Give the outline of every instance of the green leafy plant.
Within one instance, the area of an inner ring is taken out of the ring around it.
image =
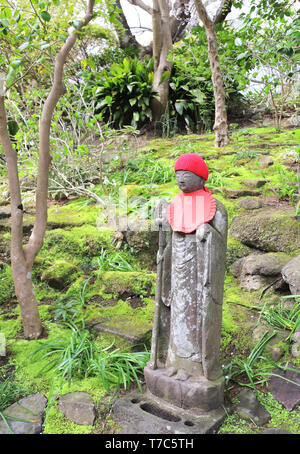
[[[204,27],[196,26],[188,37],[183,38],[180,42],[174,45],[170,56],[173,64],[170,85],[169,113],[170,118],[177,118],[177,124],[178,128],[187,127],[193,131],[210,131],[213,125],[215,109],[210,67],[207,46],[207,40]],[[218,39],[220,64],[224,71],[223,75],[226,98],[229,115],[236,115],[242,108],[244,101],[241,91],[247,86],[248,80],[245,68],[251,68],[252,63],[245,52],[246,48],[241,41],[237,41],[238,31],[223,23],[216,27]]]
[[[256,391],[256,385],[265,383],[270,374],[273,367],[274,367],[274,363],[262,356],[262,352],[270,340],[275,336],[275,332],[270,333],[265,333],[253,348],[246,360],[235,358],[228,364],[224,366],[223,371],[225,378],[225,389],[228,396],[229,390],[229,381],[233,381],[242,386],[248,386],[252,388]],[[245,375],[250,382],[245,383],[243,379]]]
[[[280,187],[275,190],[280,198],[289,198],[293,204],[295,199],[298,195],[298,191],[297,187],[299,184],[299,175],[295,174],[293,171],[289,172],[280,164],[275,164],[274,167],[278,172],[280,183]]]
[[[44,353],[43,358],[49,358],[47,365],[39,372],[41,373],[54,369],[57,375],[71,382],[74,377],[98,376],[106,389],[109,389],[112,385],[118,389],[122,386],[126,389],[134,380],[141,389],[137,374],[142,373],[149,358],[149,352],[126,352],[119,349],[111,350],[113,344],[104,349],[100,349],[95,342],[90,338],[90,334],[84,329],[84,324],[81,329],[72,324],[66,324],[71,330],[71,336],[67,339],[60,339],[42,342],[40,347],[29,356],[33,356],[40,352]]]
[[[288,295],[290,296],[282,297],[278,303],[267,308],[266,308],[265,304],[261,312],[261,317],[266,320],[271,327],[277,330],[286,330],[291,331],[287,339],[289,339],[295,331],[296,331],[300,324],[300,297],[296,295]],[[290,309],[285,304],[285,300],[290,298],[295,298],[295,302]]]
[[[136,382],[141,392],[143,392],[138,378],[138,374],[142,374],[145,366],[149,358],[149,352],[131,352],[121,351],[120,349],[116,349],[110,352],[108,351],[111,346],[102,351],[97,357],[90,362],[88,374],[95,375],[99,377],[104,387],[108,390],[113,384],[118,390],[122,384],[125,390],[132,382]]]
[[[54,308],[54,320],[61,320],[65,322],[68,320],[72,320],[75,316],[79,315],[80,312],[74,300],[66,301],[63,299],[57,302]]]
[[[126,172],[126,183],[144,184],[164,184],[170,181],[174,178],[174,171],[171,165],[162,160],[157,160],[149,154],[147,157],[143,156],[134,159],[130,159],[127,163],[126,168],[123,172],[119,178],[123,178],[124,172]]]
[[[130,272],[135,271],[134,266],[130,264],[122,254],[122,252],[114,252],[112,253],[103,248],[102,247],[99,256],[94,258],[92,262],[92,267],[98,269],[97,276],[97,280],[103,272],[108,271],[113,271]]]
[[[243,150],[241,151],[236,153],[233,157],[233,161],[237,161],[243,159],[253,159],[258,157],[258,153],[250,150]]]
[[[42,342],[40,347],[31,354],[32,357],[39,352],[44,352],[44,357],[51,358],[48,362],[46,366],[43,367],[40,373],[49,371],[54,368],[58,374],[70,382],[71,382],[73,377],[82,377],[86,376],[86,371],[90,361],[94,358],[96,347],[95,343],[90,339],[89,334],[84,328],[84,322],[81,330],[75,325],[67,322],[66,325],[71,330],[71,334],[70,338],[53,340]]]
[[[88,84],[85,92],[85,96],[87,100],[92,97],[96,99],[95,108],[95,113],[100,114],[103,120],[110,123],[114,127],[122,127],[125,125],[131,125],[136,128],[148,121],[152,119],[151,101],[155,98],[155,93],[152,88],[153,80],[153,59],[145,59],[142,63],[137,57],[133,58],[125,57],[121,63],[113,63],[108,70],[104,70],[100,73],[90,74],[83,74],[88,80]]]

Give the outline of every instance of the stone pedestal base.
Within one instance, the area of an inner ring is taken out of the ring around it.
[[[115,421],[122,427],[120,434],[212,434],[216,432],[222,423],[226,415],[225,409],[222,406],[215,410],[208,412],[198,412],[198,414],[181,408],[177,408],[160,400],[148,391],[144,394],[135,392],[130,394],[123,398],[116,401],[113,412]]]
[[[224,402],[224,380],[223,376],[219,379],[215,381],[211,381],[202,376],[196,379],[194,378],[188,378],[187,380],[181,381],[167,375],[165,368],[152,369],[146,366],[144,370],[144,373],[147,386],[152,395],[156,396],[173,405],[185,409],[189,409],[197,413],[200,411],[210,411],[219,408]]]

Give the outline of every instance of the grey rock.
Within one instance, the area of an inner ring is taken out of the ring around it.
[[[240,402],[237,406],[236,409],[240,417],[247,420],[254,421],[257,425],[261,425],[265,424],[271,420],[271,416],[266,410],[259,402],[253,390],[245,389],[238,395]]]
[[[251,291],[255,291],[263,288],[271,284],[275,280],[272,278],[259,275],[248,275],[243,274],[240,278],[240,285],[244,290]]]
[[[241,197],[250,196],[256,196],[260,195],[260,192],[255,190],[245,189],[240,189],[224,188],[223,190],[226,195],[230,198],[234,198],[233,199]]]
[[[6,356],[6,339],[4,333],[1,333],[0,331],[0,357],[2,357]]]
[[[300,326],[297,331],[291,336],[291,339],[293,343],[291,349],[291,353],[294,358],[295,356],[295,358],[300,356]]]
[[[295,295],[299,295],[300,293],[300,255],[297,256],[288,261],[282,270],[282,276],[284,280],[288,283],[290,288],[291,294]]]
[[[129,343],[133,345],[150,344],[152,327],[152,323],[147,323],[143,321],[140,325],[136,320],[132,320],[132,316],[124,315],[116,314],[118,315],[111,315],[109,319],[104,317],[100,317],[92,319],[87,322],[87,326],[94,330],[98,332],[104,332],[112,334],[126,340]]]
[[[240,276],[242,272],[243,266],[244,257],[242,257],[234,262],[231,267],[230,270],[234,277],[238,277]]]
[[[37,434],[41,433],[43,416],[47,401],[45,397],[39,393],[36,393],[20,400],[4,410],[3,413],[7,418],[7,422],[11,428],[12,432],[7,427],[3,420],[0,423],[0,434],[8,434],[12,433],[17,434]],[[27,422],[9,419],[9,417],[19,418]]]
[[[230,231],[230,236],[235,239],[246,245],[265,252],[284,252],[288,254],[299,249],[300,247],[299,222],[294,219],[294,210],[290,209],[283,211],[279,211],[271,208],[260,210],[256,210],[245,215],[235,217],[232,221]]]
[[[273,361],[278,362],[283,355],[284,355],[284,351],[282,347],[278,346],[271,346],[270,345],[269,350],[271,354],[271,357]]]
[[[288,262],[290,258],[286,254],[276,253],[267,253],[265,254],[251,254],[244,258],[243,265],[243,273],[251,275],[274,276],[279,276],[284,265]]]
[[[300,403],[300,394],[299,390],[300,382],[300,369],[289,362],[288,367],[291,369],[284,370],[278,369],[274,371],[274,375],[271,376],[269,380],[269,390],[275,399],[283,404],[285,408],[291,411]]]
[[[62,411],[65,416],[76,424],[81,425],[93,425],[95,420],[96,414],[95,407],[92,398],[87,392],[72,392],[64,395],[59,398],[59,402],[58,409]]]
[[[253,290],[257,290],[275,282],[274,285],[281,280],[281,271],[284,265],[289,259],[288,255],[281,253],[272,253],[260,254],[254,253],[237,261],[231,266],[231,271],[234,276],[240,278],[240,283],[241,287],[249,291]]]
[[[273,164],[274,161],[273,160],[270,156],[262,156],[258,158],[258,161],[261,168],[266,168]]]
[[[265,180],[245,180],[241,183],[250,188],[259,188],[265,185],[267,181]]]
[[[262,207],[263,205],[262,201],[256,198],[252,197],[246,197],[238,202],[238,205],[242,208],[248,210],[258,209]]]
[[[261,338],[269,329],[268,327],[262,324],[260,324],[253,330],[252,335],[252,339],[256,342],[258,342]]]

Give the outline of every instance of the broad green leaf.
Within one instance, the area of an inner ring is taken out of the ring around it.
[[[9,21],[6,19],[2,18],[1,20],[0,18],[0,22],[3,26],[4,27],[9,27]]]
[[[134,112],[133,114],[133,118],[135,122],[138,122],[140,117],[140,116],[139,112]]]
[[[12,68],[11,67],[6,78],[6,86],[9,87],[10,87],[10,85],[14,82],[16,75],[16,69]]]
[[[171,71],[165,71],[162,75],[160,81],[159,80],[159,85],[163,83],[169,78],[171,73],[169,72]]]
[[[136,98],[132,98],[128,100],[130,101],[129,102],[131,106],[135,105],[137,100]]]
[[[108,103],[106,104],[110,106],[112,103],[112,97],[110,96],[106,96],[105,98],[105,102]]]
[[[40,15],[44,21],[45,21],[49,22],[51,19],[51,15],[47,12],[49,11],[42,11],[40,14]]]
[[[175,108],[177,112],[181,115],[183,114],[184,104],[183,102],[176,102],[175,104]]]

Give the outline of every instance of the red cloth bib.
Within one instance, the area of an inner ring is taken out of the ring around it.
[[[185,233],[190,233],[196,230],[201,224],[209,222],[214,217],[216,210],[216,200],[212,197],[212,193],[206,188],[190,193],[181,192],[176,196],[168,207],[167,216],[172,230]]]

